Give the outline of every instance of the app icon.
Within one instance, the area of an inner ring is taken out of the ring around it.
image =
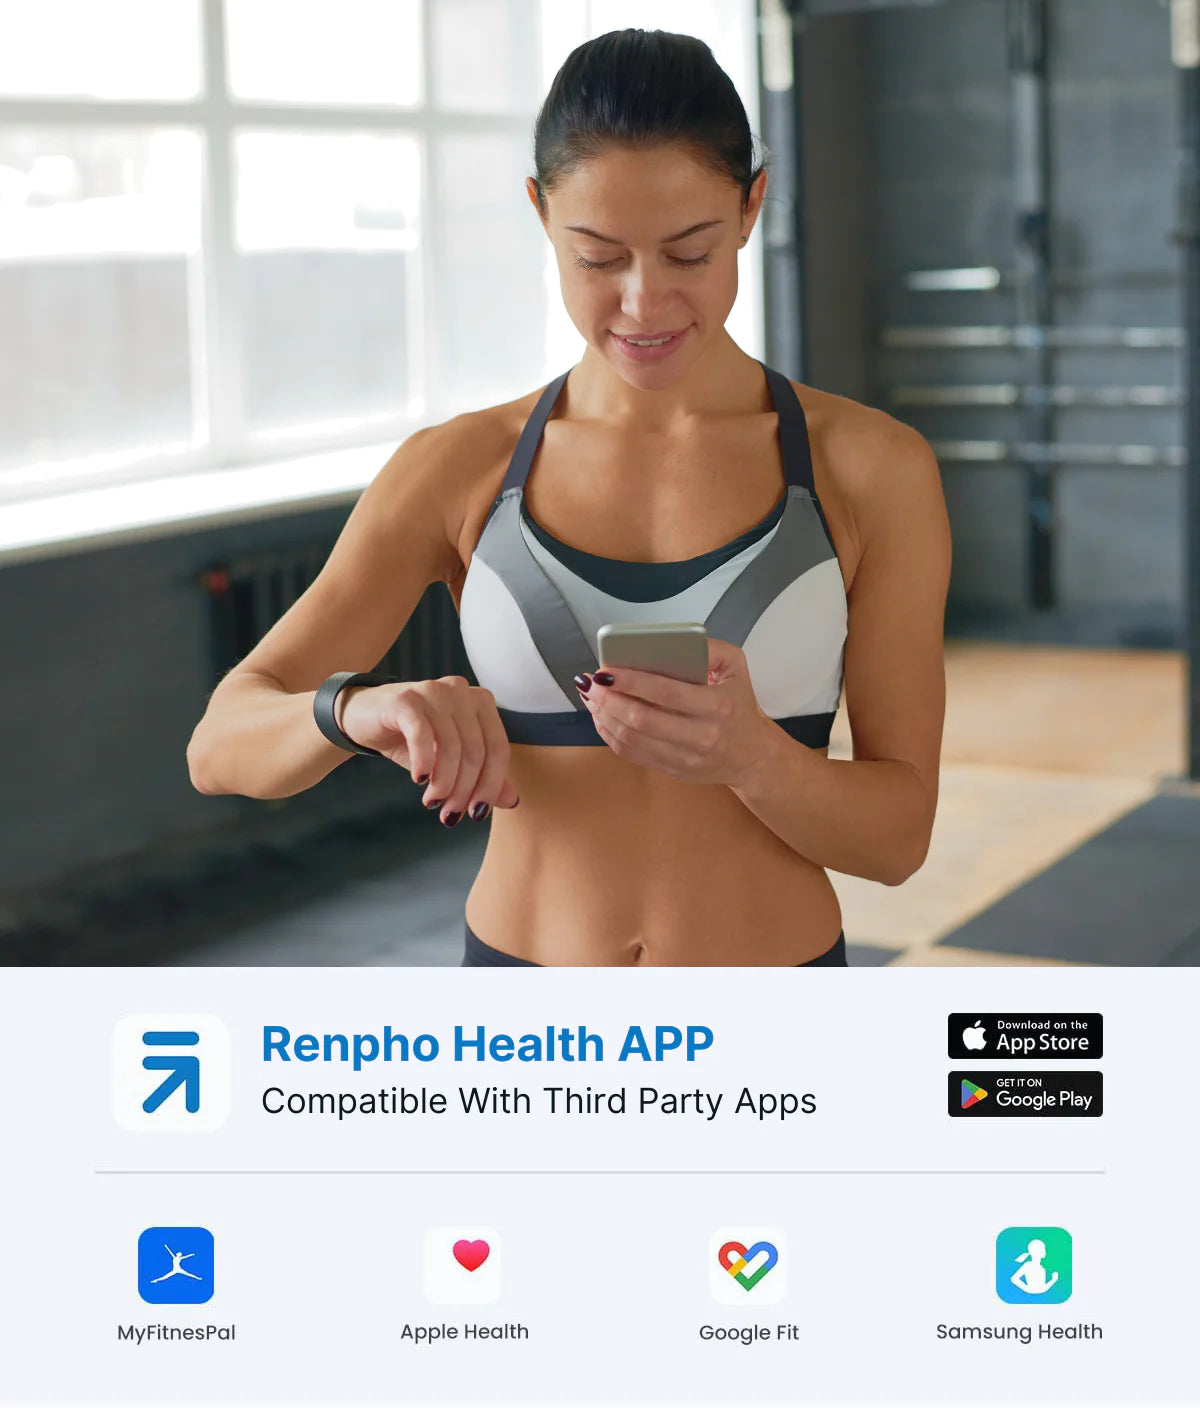
[[[778,1261],[778,1250],[771,1242],[757,1241],[750,1248],[738,1241],[730,1241],[722,1246],[718,1253],[718,1263],[747,1291],[752,1290],[764,1276],[774,1268]]]
[[[499,1298],[501,1287],[501,1250],[498,1233],[488,1226],[435,1227],[427,1231],[424,1244],[424,1292],[428,1300],[438,1305],[480,1305],[492,1303]]]
[[[963,1028],[961,1035],[963,1045],[966,1049],[981,1051],[987,1046],[987,1036],[981,1020],[977,1020],[974,1025]]]
[[[968,1109],[987,1098],[988,1093],[986,1089],[965,1078],[961,1082],[961,1104],[963,1109]]]
[[[111,1047],[111,1101],[114,1118],[123,1129],[147,1132],[211,1132],[225,1123],[230,1111],[230,1042],[227,1028],[219,1017],[193,1014],[135,1014],[120,1019],[114,1026]]]
[[[209,1230],[198,1227],[151,1227],[141,1233],[138,1243],[138,1291],[143,1300],[152,1304],[201,1304],[211,1299],[214,1287],[214,1238]]]
[[[728,1225],[715,1231],[709,1241],[709,1283],[713,1299],[723,1304],[742,1305],[772,1304],[782,1300],[786,1292],[783,1237],[778,1228]]]
[[[1052,1304],[1065,1302],[1072,1293],[1072,1243],[1070,1234],[1060,1227],[1007,1227],[996,1238],[996,1289],[1000,1299],[1011,1304]]]
[[[452,1254],[459,1265],[469,1272],[474,1272],[485,1262],[490,1254],[490,1244],[483,1239],[472,1240],[460,1239],[452,1245]]]

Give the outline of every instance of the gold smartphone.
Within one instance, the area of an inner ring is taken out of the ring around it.
[[[631,668],[653,672],[694,684],[708,684],[708,656],[706,627],[700,623],[618,623],[602,625],[597,637],[600,665]]]

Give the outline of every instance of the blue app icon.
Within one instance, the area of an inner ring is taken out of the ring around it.
[[[175,1052],[164,1055],[156,1054],[144,1056],[142,1064],[146,1070],[166,1072],[164,1078],[143,1102],[143,1111],[153,1114],[173,1092],[182,1087],[185,1107],[189,1114],[196,1114],[200,1108],[200,1062],[197,1056]],[[150,1047],[196,1046],[199,1042],[199,1033],[195,1031],[154,1031],[144,1032],[142,1042]]]
[[[138,1242],[138,1288],[141,1299],[152,1304],[201,1304],[211,1299],[214,1287],[214,1240],[210,1231],[199,1227],[151,1227],[142,1232]]]

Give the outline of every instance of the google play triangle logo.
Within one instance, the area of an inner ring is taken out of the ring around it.
[[[961,1103],[963,1109],[967,1109],[977,1104],[987,1097],[988,1091],[965,1078],[961,1082]]]

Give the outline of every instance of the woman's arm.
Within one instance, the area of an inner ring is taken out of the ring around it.
[[[876,442],[875,472],[867,473],[853,509],[861,552],[848,595],[848,627],[843,686],[853,742],[853,761],[832,759],[798,744],[771,721],[755,760],[733,789],[746,806],[792,848],[824,867],[894,885],[914,874],[926,857],[936,808],[945,702],[943,624],[950,569],[950,533],[938,467],[927,441],[909,428],[891,420]]]
[[[850,498],[859,553],[848,597],[844,685],[854,747],[853,761],[830,759],[794,740],[757,707],[743,651],[725,642],[710,641],[710,685],[688,685],[647,672],[622,669],[600,672],[584,694],[602,737],[620,755],[685,780],[725,784],[790,848],[821,866],[897,885],[918,869],[927,852],[937,799],[939,758],[945,705],[943,623],[950,568],[950,534],[938,468],[931,449],[918,433],[879,412],[866,412],[868,435],[861,421],[845,453],[854,455]]]
[[[192,785],[205,794],[235,793],[258,798],[286,797],[312,786],[352,755],[324,738],[313,719],[313,697],[322,681],[337,670],[373,670],[393,644],[430,582],[451,579],[462,567],[454,544],[463,497],[455,480],[455,465],[463,465],[464,416],[441,425],[421,428],[405,440],[360,496],[318,577],[267,634],[218,684],[186,748]],[[356,691],[348,690],[338,698],[339,716]]]

